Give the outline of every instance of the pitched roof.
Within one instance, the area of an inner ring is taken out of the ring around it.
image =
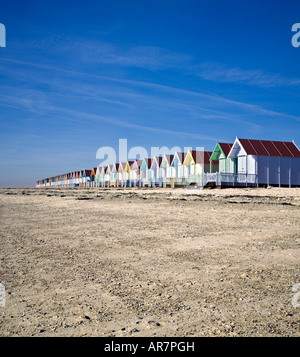
[[[145,161],[148,168],[150,168],[152,163],[152,160],[154,160],[150,158],[146,158],[142,161]]]
[[[169,164],[170,165],[174,157],[174,155],[166,154],[165,156],[167,160],[167,161]]]
[[[238,139],[248,155],[270,156],[293,157],[300,157],[300,151],[297,147],[294,142],[272,141],[261,140],[245,139]]]
[[[227,157],[233,145],[233,143],[219,143],[221,142],[218,143],[226,157]]]
[[[190,151],[195,163],[206,164],[210,164],[210,159],[212,152],[208,151],[200,151],[192,150]],[[217,161],[212,161],[211,163],[213,164],[217,164]]]
[[[127,162],[123,162],[119,164],[118,172],[119,171],[124,171],[125,167],[126,169]]]
[[[154,160],[155,159],[157,161],[158,165],[159,167],[162,161],[162,156],[155,156]]]
[[[87,175],[85,176],[90,176],[92,170],[83,170],[83,172]]]
[[[187,153],[181,152],[176,152],[172,161],[174,160],[175,156],[177,156],[181,164],[184,162],[185,157]]]
[[[137,168],[135,169],[139,169],[143,162],[143,160],[141,159],[137,159],[139,160],[135,160],[131,166],[132,169]]]

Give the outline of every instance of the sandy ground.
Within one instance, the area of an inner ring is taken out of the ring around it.
[[[300,336],[300,305],[294,285],[300,282],[300,189],[271,188],[195,190],[177,189],[41,189],[28,188],[11,189],[1,188],[0,193],[0,281],[5,287],[5,307],[0,307],[0,336],[157,336]]]

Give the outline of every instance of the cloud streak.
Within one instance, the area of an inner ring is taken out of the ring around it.
[[[208,63],[199,65],[198,76],[203,79],[212,81],[216,82],[237,83],[241,83],[253,86],[257,86],[266,88],[282,86],[296,86],[300,84],[300,79],[295,78],[293,79],[284,77],[278,74],[272,74],[259,70],[247,70],[236,67],[227,67],[223,65],[219,64],[206,64]]]
[[[300,121],[298,116],[289,115],[264,108],[254,104],[237,101],[211,93],[200,92],[152,82],[116,77],[106,76],[48,65],[41,64],[8,58],[1,58],[0,62],[7,62],[13,64],[15,73],[18,71],[17,64],[21,67],[31,67],[32,70],[24,72],[22,79],[32,83],[32,78],[37,77],[37,81],[43,83],[48,83],[52,73],[58,72],[64,74],[64,78],[60,78],[60,82],[53,83],[52,96],[57,96],[59,92],[71,100],[76,96],[85,99],[81,96],[92,98],[95,101],[103,102],[114,107],[119,106],[127,107],[133,109],[138,106],[142,106],[156,107],[162,110],[174,111],[175,108],[180,109],[184,112],[188,113],[191,118],[203,120],[223,119],[238,123],[250,125],[257,127],[257,122],[249,120],[245,120],[244,117],[250,117],[256,115],[271,117],[287,117],[293,120]],[[23,94],[23,100],[18,94],[15,100],[12,98],[3,99],[0,105],[13,106],[17,103],[22,104],[24,108],[33,112],[42,113],[45,111],[45,94],[41,94],[41,98],[33,97],[39,93],[38,91],[28,91]],[[251,74],[247,72],[243,77],[240,72],[230,72],[229,79],[238,81],[240,79],[246,80]],[[88,81],[84,80],[81,86],[74,85],[78,79],[78,76],[90,80]],[[43,71],[37,76],[33,75],[35,70],[43,70],[47,70],[46,75]],[[108,83],[113,84],[113,87],[108,87]],[[124,86],[119,88],[117,84]],[[142,90],[146,88],[146,92]]]

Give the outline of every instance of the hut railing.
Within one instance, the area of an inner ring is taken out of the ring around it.
[[[254,174],[242,173],[233,174],[235,173],[204,173],[203,175],[202,184],[203,188],[208,182],[214,182],[218,186],[245,186],[250,185],[252,186],[257,185],[258,179],[258,175]]]

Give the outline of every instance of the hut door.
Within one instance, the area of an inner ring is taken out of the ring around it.
[[[237,158],[232,159],[233,161],[233,170],[234,174],[237,174],[238,170],[237,163]]]

